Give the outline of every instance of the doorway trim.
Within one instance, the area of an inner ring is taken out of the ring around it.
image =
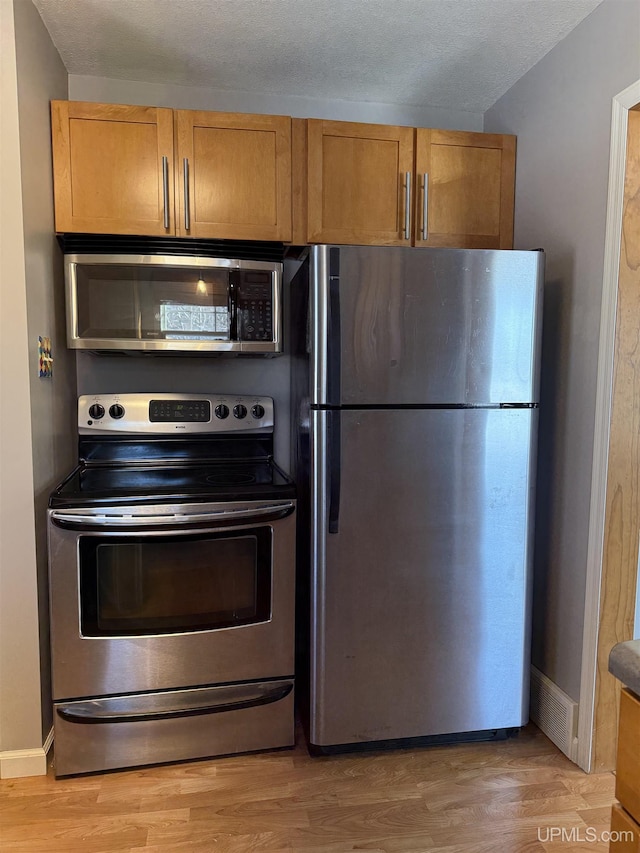
[[[596,682],[604,537],[608,458],[612,396],[617,301],[627,141],[628,111],[640,102],[640,79],[613,98],[612,107],[608,197],[607,202],[603,281],[596,395],[596,404],[588,542],[578,733],[577,764],[587,772],[591,770],[594,752],[594,726],[596,691]]]

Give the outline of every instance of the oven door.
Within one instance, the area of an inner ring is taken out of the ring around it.
[[[50,591],[54,698],[58,700],[278,678],[293,675],[295,521],[293,500],[262,503],[195,504],[177,507],[158,506],[49,510]]]

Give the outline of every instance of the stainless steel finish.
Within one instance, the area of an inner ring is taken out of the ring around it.
[[[170,393],[148,394],[124,393],[111,394],[81,395],[78,400],[78,430],[81,435],[137,434],[144,435],[174,435],[243,433],[272,432],[274,424],[273,398],[250,395],[223,395]],[[191,422],[173,423],[149,421],[149,405],[151,400],[210,401],[210,420],[205,422]],[[243,404],[247,409],[246,418],[240,419],[229,416],[223,420],[216,418],[214,413],[217,405],[226,405],[231,412],[236,404]],[[125,415],[119,419],[110,418],[109,409],[114,403],[125,407]],[[98,420],[92,418],[88,410],[96,403],[105,408],[105,416]],[[264,410],[263,418],[255,418],[251,411],[253,405],[261,405]]]
[[[404,223],[404,239],[409,241],[411,234],[410,230],[411,218],[411,172],[407,171],[405,174],[405,200]]]
[[[293,682],[289,678],[261,683],[181,690],[135,697],[114,697],[89,701],[55,703],[54,708],[56,755],[56,775],[60,776],[134,766],[290,746],[294,744]],[[80,717],[76,723],[64,718],[58,712],[64,710],[81,713],[94,707],[97,713],[113,713],[114,709],[133,704],[138,711],[146,705],[152,712],[158,705],[191,708],[196,712],[192,715],[152,719],[145,718],[124,722],[83,722]],[[251,707],[206,714],[198,711],[204,701],[212,705],[247,696],[266,696],[279,690],[285,694],[280,700]]]
[[[163,155],[162,160],[163,188],[163,224],[165,229],[170,228],[169,205],[169,189],[168,166],[168,158]]]
[[[162,353],[176,351],[207,355],[214,353],[227,354],[268,355],[280,353],[283,349],[282,330],[282,263],[201,257],[197,256],[125,255],[108,254],[91,255],[65,254],[65,273],[67,344],[69,348],[98,351],[110,351]],[[78,329],[78,302],[77,269],[78,264],[89,265],[158,266],[199,269],[212,269],[217,268],[245,270],[271,271],[273,284],[272,305],[273,341],[215,341],[128,339],[111,339],[80,337]]]
[[[214,684],[280,678],[293,673],[295,542],[295,513],[274,521],[239,519],[236,525],[217,526],[214,515],[210,524],[197,528],[198,536],[222,530],[239,533],[264,528],[271,529],[273,566],[271,620],[264,622],[235,627],[184,633],[127,637],[83,637],[80,623],[78,553],[82,537],[118,540],[124,530],[78,531],[54,524],[49,511],[50,604],[51,608],[53,695],[56,701],[85,696],[93,697],[176,689],[201,684]],[[167,528],[147,536],[191,536],[191,531]],[[223,503],[211,510],[250,509],[249,504]],[[256,503],[257,510],[265,506],[265,501]]]
[[[331,249],[321,246],[311,248],[313,269],[317,268],[317,280],[310,283],[311,298],[317,307],[312,314],[313,348],[319,350],[311,355],[311,403],[339,405],[464,404],[536,403],[538,399],[539,371],[538,349],[540,337],[544,254],[539,252],[372,247],[338,247],[340,270],[340,310],[341,346],[338,350],[327,341],[325,315],[328,309],[328,276],[326,263],[321,263]],[[325,380],[334,358],[340,358],[341,399],[329,399]]]
[[[50,518],[53,523],[62,523],[68,526],[75,525],[80,529],[84,526],[107,526],[113,530],[130,526],[172,526],[171,535],[182,525],[198,523],[244,522],[263,521],[265,516],[283,516],[295,510],[295,501],[275,501],[259,504],[226,502],[221,504],[210,504],[204,503],[172,505],[140,505],[127,507],[115,506],[92,506],[73,510],[59,509],[50,511]]]
[[[342,410],[342,495],[339,534],[327,534],[326,412],[313,410],[311,426],[312,494],[312,526],[311,741],[318,746],[520,726],[527,720],[531,548],[537,409]]]
[[[190,231],[190,200],[189,177],[189,165],[188,158],[183,158],[183,171],[184,193],[184,220],[185,230]]]
[[[428,238],[428,173],[423,173],[423,202],[422,215],[421,238],[425,242]]]
[[[527,721],[533,514],[544,254],[539,252],[316,246],[292,285],[292,293],[303,293],[309,280],[309,323],[304,322],[304,298],[292,302],[293,409],[297,417],[293,457],[300,498],[309,504],[311,533],[307,548],[299,543],[300,560],[309,555],[311,626],[309,728],[311,742],[319,747],[517,727]],[[300,329],[311,328],[309,346]]]
[[[311,402],[323,405],[327,400],[328,324],[329,298],[329,247],[325,245],[312,247],[311,254],[311,265],[312,273],[309,285],[309,314],[311,319],[310,364],[311,388]]]

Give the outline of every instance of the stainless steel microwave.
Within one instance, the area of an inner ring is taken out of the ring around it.
[[[82,254],[67,254],[65,258],[65,267],[68,347],[98,351],[139,351],[152,353],[231,354],[274,355],[282,351],[282,263],[189,256]]]

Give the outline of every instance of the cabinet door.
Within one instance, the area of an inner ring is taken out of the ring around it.
[[[83,232],[120,234],[163,235],[175,233],[173,203],[173,124],[172,109],[62,101],[52,101],[52,134],[55,200],[55,222],[57,232]]]
[[[177,159],[178,233],[184,236],[207,238],[291,241],[291,121],[290,117],[195,111],[176,111]]]
[[[418,129],[416,136],[416,234],[415,245],[469,248],[512,248],[515,168],[515,137],[471,132]]]
[[[414,154],[414,128],[316,120],[308,120],[308,241],[312,243],[364,244],[403,246],[411,244],[412,219],[411,212],[411,182]],[[407,172],[410,178],[408,188],[405,184]]]

